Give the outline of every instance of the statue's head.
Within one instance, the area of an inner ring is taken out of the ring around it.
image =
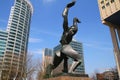
[[[76,17],[73,19],[73,23],[77,23],[75,22],[80,23],[81,23],[79,19]]]

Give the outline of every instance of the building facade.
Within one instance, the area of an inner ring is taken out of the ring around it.
[[[5,51],[7,39],[7,32],[2,30],[0,30],[0,72],[2,69],[2,64]],[[1,76],[1,71],[0,74]]]
[[[46,49],[43,49],[42,54],[43,55],[42,60],[43,60],[42,62],[43,68],[44,73],[45,71],[45,70],[49,63],[50,64],[51,64],[53,59],[53,50],[48,48],[44,48]]]
[[[33,8],[32,5],[29,0],[15,0],[14,5],[12,6],[10,14],[8,23],[7,30],[6,30],[8,34],[7,33],[7,37],[5,51],[3,58],[2,65],[3,65],[2,68],[2,74],[1,76],[2,80],[7,80],[19,78],[26,77],[26,72],[25,74],[26,68],[25,70],[26,60],[27,49],[29,33],[30,26],[31,16],[33,12]]]
[[[120,78],[120,43],[119,45],[120,41],[120,0],[98,0],[98,4],[100,12],[102,23],[108,26],[110,30],[111,35],[113,44],[113,48],[116,62],[117,68],[119,75],[119,80]]]
[[[75,71],[76,73],[85,74],[85,69],[84,62],[84,58],[83,47],[82,43],[81,43],[77,41],[72,41],[70,44],[74,50],[75,50],[81,55],[81,59],[82,61],[81,65],[79,65]],[[71,61],[70,63],[72,63]],[[73,60],[72,59],[72,61],[73,61]]]
[[[98,0],[99,7],[101,18],[102,21],[104,21],[102,22],[107,21],[113,24],[120,25],[119,20],[120,14],[119,16],[120,12],[120,0]]]
[[[79,54],[80,52],[82,62],[81,65],[79,65],[75,71],[75,73],[81,74],[85,74],[85,70],[84,61],[83,48],[82,43],[81,43],[77,41],[73,40],[70,44],[74,50],[76,50]],[[63,61],[53,72],[53,74],[60,73],[62,71],[63,67]],[[60,45],[56,45],[58,46],[54,47],[53,51],[54,49],[54,53],[60,50],[62,46]],[[68,60],[68,67],[69,69],[71,65],[73,61],[73,60],[74,59],[70,58]]]
[[[118,73],[115,71],[106,71],[102,73],[98,73],[96,74],[97,80],[119,80]]]

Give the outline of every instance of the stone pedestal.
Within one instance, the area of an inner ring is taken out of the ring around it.
[[[63,73],[55,75],[53,77],[45,79],[43,80],[90,80],[90,79],[87,74],[68,74],[70,73],[66,74],[61,74]]]
[[[47,79],[43,79],[46,80],[90,80],[90,78],[86,77],[79,77],[67,76],[58,76],[60,77],[55,77]]]

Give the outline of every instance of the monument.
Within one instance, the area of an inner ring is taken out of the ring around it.
[[[63,20],[63,31],[62,36],[60,42],[60,43],[62,46],[61,50],[55,53],[54,54],[53,63],[48,65],[46,69],[45,77],[48,78],[50,78],[52,76],[53,78],[53,75],[51,75],[52,70],[54,70],[62,61],[63,60],[64,60],[63,65],[63,69],[62,71],[63,73],[55,75],[54,77],[58,77],[54,79],[50,79],[51,80],[57,80],[55,79],[61,80],[81,80],[80,77],[86,77],[86,78],[89,76],[87,75],[74,74],[74,71],[78,66],[79,65],[81,64],[81,57],[78,52],[73,49],[70,45],[71,40],[72,42],[73,36],[77,33],[78,29],[78,25],[76,24],[80,23],[79,19],[76,17],[73,18],[73,24],[70,28],[68,25],[68,13],[69,9],[75,5],[76,1],[77,0],[73,0],[73,1],[67,4],[62,14]],[[68,63],[67,61],[69,57],[70,57],[74,60],[69,70],[68,69]],[[50,80],[48,79],[46,79],[48,80]],[[87,80],[89,79],[85,79]],[[59,76],[59,79],[58,78]]]
[[[116,61],[118,71],[119,77],[120,79],[120,0],[98,0],[98,3],[101,17],[102,23],[108,26],[109,26],[111,34],[113,44],[114,50],[113,48],[114,52],[114,53]]]

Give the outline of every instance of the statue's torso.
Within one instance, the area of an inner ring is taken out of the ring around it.
[[[62,45],[67,44],[69,44],[72,40],[73,37],[76,33],[78,29],[77,26],[73,26],[67,29],[67,30],[63,32],[60,42]]]

